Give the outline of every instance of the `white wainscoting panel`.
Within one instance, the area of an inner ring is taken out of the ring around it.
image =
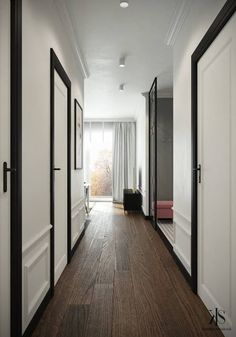
[[[23,246],[22,276],[22,297],[23,301],[22,306],[22,317],[23,333],[33,317],[48,291],[50,287],[50,232],[51,226],[47,226],[46,228],[37,235],[31,240]]]
[[[188,219],[178,211],[175,209],[173,209],[174,211],[175,236],[175,243],[173,247],[175,253],[180,260],[183,264],[187,271],[191,274],[191,221]]]
[[[48,235],[49,232],[52,227],[53,226],[49,225],[46,227],[40,232],[32,239],[23,246],[22,253],[24,257],[28,251],[40,240],[45,236]]]
[[[71,248],[73,248],[81,234],[84,228],[85,222],[86,220],[85,203],[84,197],[83,196],[72,208],[72,227],[71,236],[72,234],[71,243]]]

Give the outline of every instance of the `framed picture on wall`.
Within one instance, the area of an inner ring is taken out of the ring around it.
[[[74,142],[75,140],[74,149],[74,167],[77,171],[77,169],[82,169],[83,167],[83,110],[78,101],[75,98],[74,103]]]

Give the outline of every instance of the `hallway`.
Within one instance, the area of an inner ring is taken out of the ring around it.
[[[120,336],[125,337],[159,337],[222,336],[221,332],[217,331],[215,326],[209,324],[210,316],[202,302],[192,292],[163,243],[148,221],[144,219],[142,215],[136,213],[125,215],[121,206],[108,203],[96,203],[91,213],[91,219],[84,236],[70,264],[66,268],[55,289],[55,294],[44,313],[33,335],[35,337],[73,337],[77,336],[100,337]]]

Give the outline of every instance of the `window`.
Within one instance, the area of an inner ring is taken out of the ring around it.
[[[91,199],[107,198],[111,199],[112,195],[112,135],[113,123],[107,122],[85,122],[84,130],[85,132],[85,156],[84,160],[85,166],[85,178],[86,182],[90,184],[90,195]]]

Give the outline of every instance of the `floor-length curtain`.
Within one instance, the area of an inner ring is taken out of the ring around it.
[[[136,127],[134,122],[115,122],[113,128],[113,202],[123,202],[123,188],[136,188],[136,178]]]

